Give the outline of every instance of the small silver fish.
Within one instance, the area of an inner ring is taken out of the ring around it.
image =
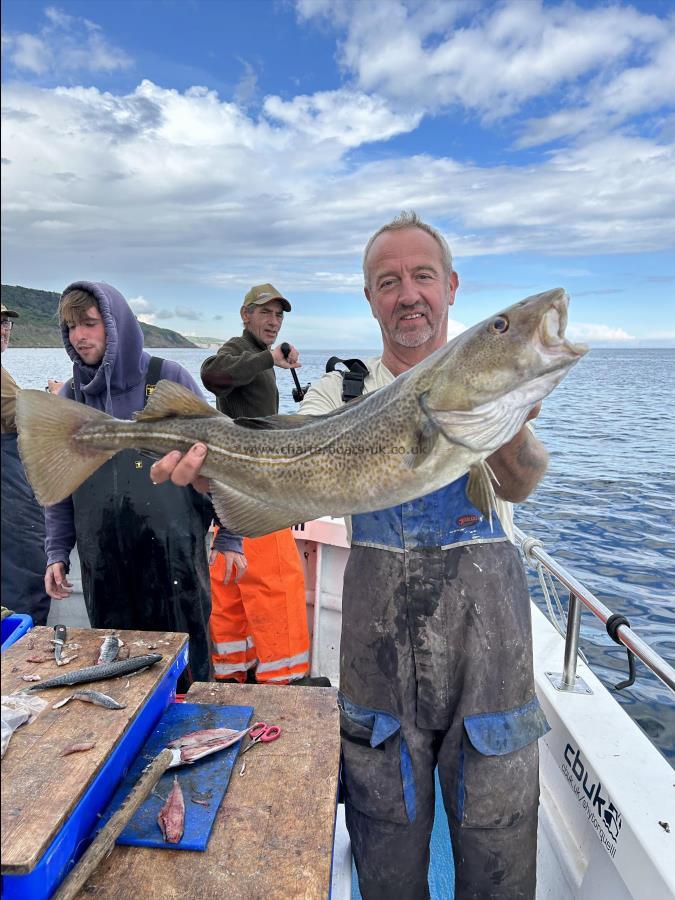
[[[126,704],[119,703],[117,700],[101,692],[95,690],[86,689],[75,692],[70,699],[75,699],[91,703],[109,709],[122,709],[126,708]]]
[[[114,633],[106,636],[102,643],[99,654],[97,664],[100,665],[112,662],[118,657],[119,650],[122,645],[122,642]]]
[[[38,685],[34,685],[26,689],[28,691],[59,687],[109,679],[129,674],[138,670],[150,667],[162,659],[162,654],[149,654],[101,665],[90,666],[85,668],[64,673]]]

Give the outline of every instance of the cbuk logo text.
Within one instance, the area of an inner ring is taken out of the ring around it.
[[[616,844],[622,824],[621,814],[612,802],[604,795],[601,782],[589,773],[583,763],[578,750],[568,743],[565,748],[562,770],[579,801],[583,801],[583,805],[590,821],[612,857],[616,851]]]

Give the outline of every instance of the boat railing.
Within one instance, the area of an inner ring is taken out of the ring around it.
[[[675,693],[675,669],[641,638],[633,630],[625,617],[614,613],[574,576],[547,553],[541,541],[527,535],[515,526],[515,538],[525,558],[538,572],[545,594],[547,590],[543,577],[544,571],[563,585],[569,593],[569,601],[565,639],[565,647],[562,673],[547,673],[552,684],[560,691],[581,692],[586,693],[590,690],[576,673],[580,631],[582,605],[592,612],[606,627],[610,636],[629,651],[629,661],[632,654],[643,662],[645,666]],[[616,687],[627,687],[633,680],[633,665],[631,660],[631,678]]]

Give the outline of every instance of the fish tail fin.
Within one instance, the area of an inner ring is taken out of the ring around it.
[[[19,435],[18,446],[26,474],[39,503],[44,506],[52,505],[71,495],[86,479],[117,452],[116,450],[98,450],[86,448],[72,439],[84,426],[112,419],[107,414],[78,402],[35,390],[21,390],[17,398],[16,422]]]

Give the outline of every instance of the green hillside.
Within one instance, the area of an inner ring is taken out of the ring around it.
[[[61,347],[62,343],[56,313],[60,295],[55,292],[32,289],[19,286],[1,285],[2,302],[6,307],[19,313],[19,318],[15,320],[11,338],[11,347]],[[179,347],[196,347],[194,343],[175,331],[146,324],[141,322],[145,346],[156,348]]]

